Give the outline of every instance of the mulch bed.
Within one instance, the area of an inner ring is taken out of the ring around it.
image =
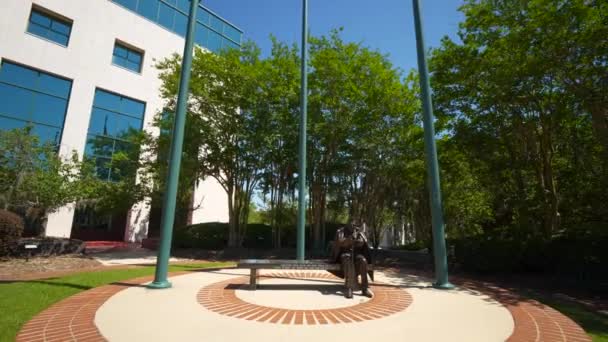
[[[88,256],[74,255],[67,255],[63,256],[41,257],[32,258],[28,260],[20,258],[0,260],[0,280],[23,280],[36,279],[45,276],[51,277],[78,272],[104,268],[101,263]]]

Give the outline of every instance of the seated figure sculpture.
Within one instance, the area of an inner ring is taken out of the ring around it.
[[[341,263],[341,270],[330,272],[345,280],[345,291],[344,293],[346,298],[352,298],[354,289],[357,285],[357,277],[361,276],[361,284],[360,286],[362,295],[372,298],[373,294],[369,288],[368,277],[373,281],[373,271],[368,271],[368,265],[372,263],[370,249],[365,235],[359,225],[351,223],[337,230],[332,249],[331,261],[337,263]]]

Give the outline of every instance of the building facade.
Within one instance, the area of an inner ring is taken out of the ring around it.
[[[123,137],[130,130],[144,130],[157,134],[151,127],[154,116],[163,109],[164,104],[159,95],[160,82],[154,63],[175,53],[182,54],[190,0],[1,0],[0,6],[0,129],[6,130],[30,125],[42,141],[52,141],[58,144],[61,155],[67,155],[74,151],[98,160],[98,176],[111,182],[116,173],[102,165],[130,142]],[[113,217],[100,226],[86,224],[86,213],[79,212],[74,206],[67,206],[50,215],[46,227],[46,236],[137,242],[147,237],[151,208],[143,203],[135,206],[121,217]],[[240,46],[242,31],[209,10],[201,6],[197,16],[196,45],[213,52]],[[228,218],[226,194],[216,180],[208,179],[199,183],[194,193],[191,222],[227,222]],[[110,148],[95,149],[93,140],[104,140]]]

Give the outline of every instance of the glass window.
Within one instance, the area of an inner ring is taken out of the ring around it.
[[[145,104],[141,102],[132,100],[131,99],[123,98],[122,102],[121,111],[125,114],[133,116],[142,120],[145,112]]]
[[[223,30],[224,24],[222,20],[215,16],[211,16],[211,20],[210,24],[211,28],[221,34],[223,33]]]
[[[9,62],[3,61],[0,67],[0,128],[5,130],[28,125],[32,125],[34,134],[38,135],[41,142],[59,143],[70,96],[71,81],[40,71]]]
[[[171,7],[166,4],[161,2],[158,21],[160,25],[170,30],[173,30],[174,24],[174,19],[176,11]]]
[[[115,111],[120,111],[121,97],[115,95],[105,91],[97,89],[95,94],[94,101],[94,106],[96,107],[103,108]]]
[[[185,13],[189,13],[191,0],[177,0],[177,8],[184,12]]]
[[[235,49],[239,49],[239,45],[225,38],[223,39],[222,50]]]
[[[225,25],[224,34],[227,37],[233,41],[238,44],[240,44],[241,40],[241,34],[238,30],[233,27],[229,25]]]
[[[38,11],[33,10],[31,13],[30,22],[38,25],[42,27],[50,27],[52,23],[51,18],[46,15]]]
[[[46,74],[41,74],[38,80],[39,81],[37,89],[45,93],[49,94],[66,99],[69,97],[71,86],[71,82],[67,80],[56,77]]]
[[[67,103],[64,99],[40,93],[35,94],[32,116],[31,119],[34,122],[50,125],[56,127],[62,127],[67,107]]]
[[[16,118],[29,121],[31,113],[34,93],[29,90],[1,83],[0,84],[0,115]]]
[[[130,135],[137,132],[141,131],[142,120],[127,116],[121,115],[123,116],[116,116],[115,119],[114,124],[112,127],[112,133],[115,137],[127,140],[130,140],[131,136]]]
[[[0,73],[0,82],[3,82],[16,85],[19,85],[26,88],[35,88],[38,81],[39,73],[35,70],[27,68],[22,67],[16,64],[10,63],[2,63]]]
[[[108,111],[98,108],[93,108],[88,131],[91,134],[97,134],[106,136],[110,136],[108,126],[108,119],[111,115],[112,112]]]
[[[135,11],[141,15],[170,30],[183,37],[187,34],[187,23],[190,4],[190,0],[110,0],[132,10],[136,7]],[[239,48],[241,43],[242,32],[227,23],[201,5],[200,4],[197,14],[197,26],[195,35],[195,43],[212,51],[217,52],[224,48]],[[213,29],[220,37],[210,37],[207,31]],[[224,42],[225,39],[230,39],[232,43]]]
[[[60,141],[61,137],[61,130],[55,127],[50,127],[50,126],[34,124],[32,132],[39,137],[41,144],[47,144],[58,145]]]
[[[198,22],[196,26],[195,39],[196,43],[202,47],[205,47],[209,45],[207,45],[209,30],[208,28],[199,23]]]
[[[187,33],[188,16],[185,15],[181,13],[177,12],[175,16],[175,25],[174,29],[176,33],[177,33],[181,36],[185,36]]]
[[[222,37],[218,34],[216,32],[210,31],[209,33],[209,37],[207,47],[212,51],[216,53],[217,53],[221,50],[222,46]]]
[[[117,42],[116,42],[114,47],[113,58],[113,63],[138,73],[142,72],[141,71],[143,56],[144,55],[140,52],[125,46]]]
[[[159,1],[157,0],[139,0],[138,3],[137,12],[143,16],[151,20],[156,22],[158,17]]]
[[[206,25],[209,25],[210,19],[211,16],[209,12],[203,8],[199,8],[199,9],[197,12],[197,20],[202,23]]]
[[[0,129],[3,130],[10,130],[20,128],[22,128],[26,126],[26,122],[19,120],[17,120],[0,116]]]
[[[89,125],[87,144],[85,151],[86,155],[90,157],[96,158],[97,175],[102,179],[110,181],[116,181],[121,176],[125,176],[118,170],[114,170],[109,163],[117,152],[125,151],[125,146],[132,146],[133,134],[140,132],[142,128],[145,109],[145,103],[128,98],[99,89],[97,89]]]
[[[51,30],[59,34],[65,35],[66,37],[70,35],[71,28],[70,24],[67,24],[63,22],[57,21],[53,21],[51,25]]]
[[[137,7],[137,1],[139,0],[116,0],[114,1],[129,9],[133,11],[135,11]]]
[[[43,38],[51,40],[62,45],[67,46],[69,41],[72,23],[58,17],[34,8],[33,8],[31,12],[28,28],[28,32]]]
[[[106,137],[90,134],[88,136],[86,148],[85,153],[90,156],[100,156],[111,157],[113,152],[114,144],[114,140]]]

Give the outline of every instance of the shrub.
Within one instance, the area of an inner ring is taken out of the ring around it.
[[[521,270],[524,250],[522,243],[511,238],[488,236],[479,236],[471,237],[454,241],[455,251],[454,258],[465,270],[484,273],[489,272],[511,272]]]
[[[213,223],[204,223],[192,225],[176,230],[174,235],[173,246],[180,248],[194,248],[212,250],[219,250],[224,249],[227,245],[229,228],[228,223],[211,222]],[[272,228],[264,224],[248,224],[246,234],[243,240],[243,247],[247,248],[262,249],[273,248]]]
[[[419,251],[424,249],[428,247],[426,242],[422,240],[418,240],[418,241],[410,243],[404,245],[391,248],[396,250],[415,251]]]
[[[211,222],[213,223],[204,223],[193,225],[178,229],[175,231],[175,235],[173,241],[173,246],[180,248],[194,248],[214,250],[219,250],[225,248],[228,238],[228,223]]]
[[[243,247],[250,248],[270,249],[273,248],[273,244],[272,229],[269,225],[261,224],[247,224],[247,230],[246,235],[243,242]]]
[[[608,263],[608,250],[606,246],[608,243],[608,233],[604,232],[592,234],[584,232],[573,232],[569,234],[555,237],[548,246],[546,254],[546,267],[549,271],[561,276],[573,278],[584,281],[601,283],[605,287],[608,282],[608,272],[606,272],[606,266]]]
[[[557,278],[570,279],[581,281],[588,284],[599,284],[605,287],[608,282],[608,273],[604,270],[608,262],[608,251],[605,247],[608,243],[608,234],[604,229],[586,230],[571,231],[545,240],[541,237],[529,236],[517,237],[506,235],[481,235],[450,241],[456,248],[453,260],[465,270],[469,271],[486,273],[499,272],[529,272],[549,274]]]
[[[5,256],[13,254],[16,252],[18,246],[18,242],[23,232],[24,226],[23,219],[18,215],[5,210],[0,210],[0,256]]]

